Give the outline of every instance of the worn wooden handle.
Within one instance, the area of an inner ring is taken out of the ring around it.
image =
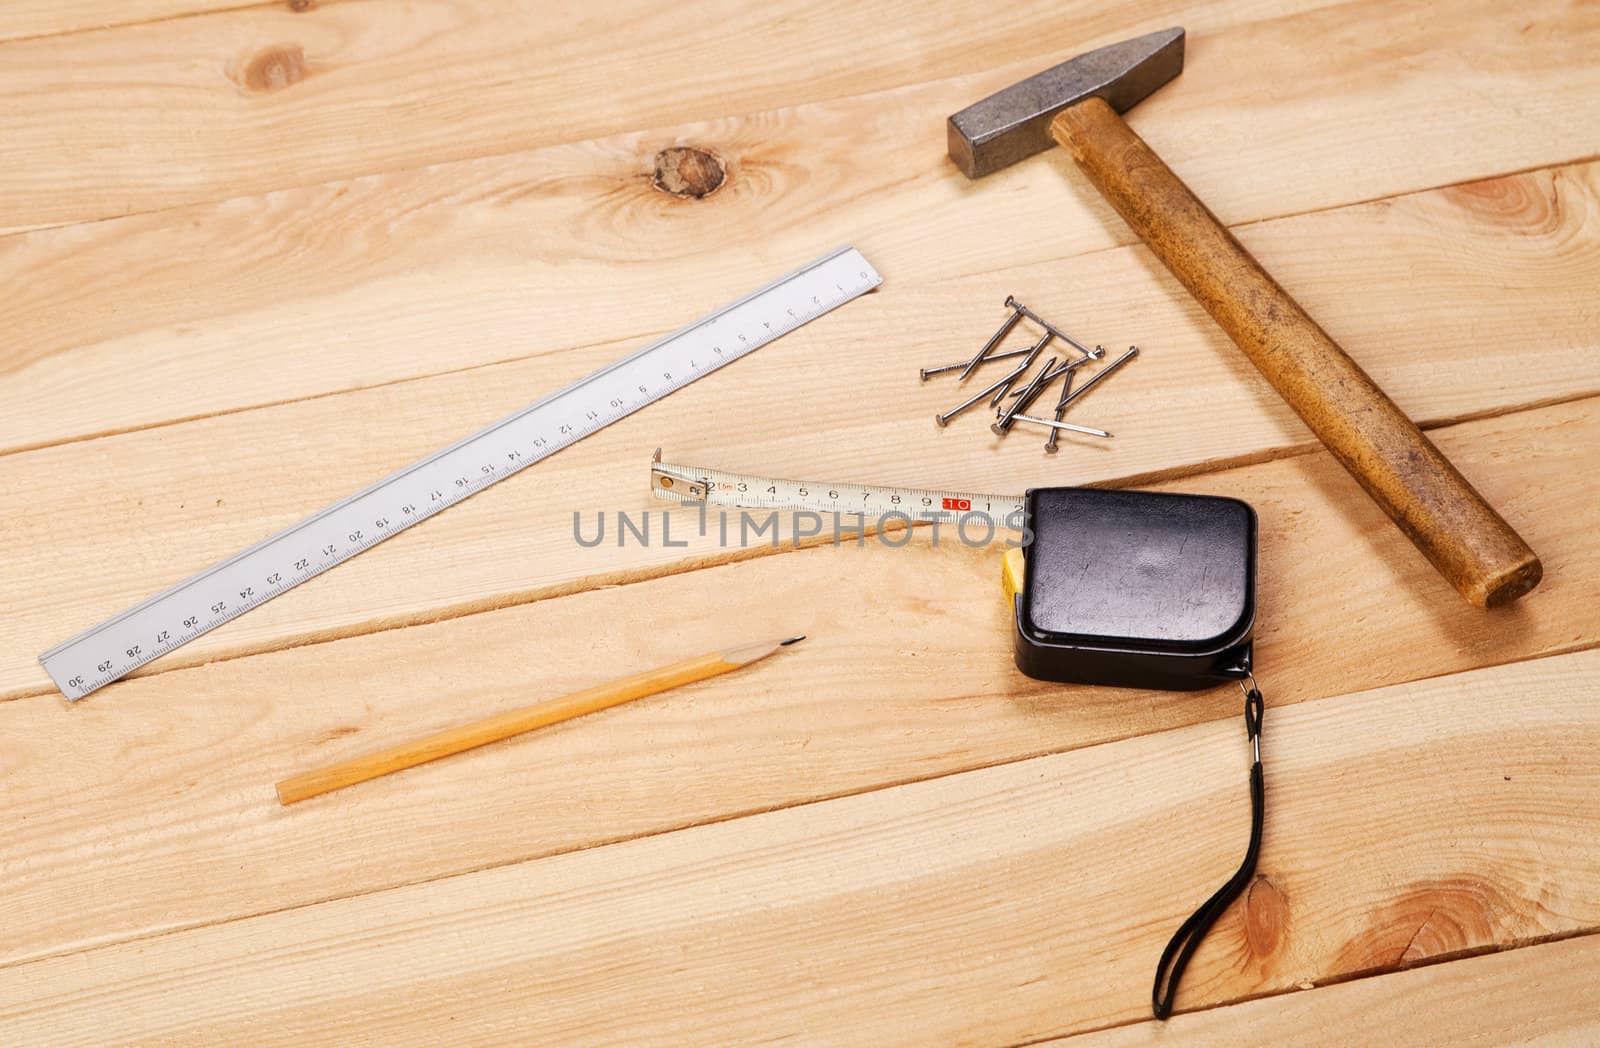
[[[1051,132],[1112,205],[1239,346],[1317,436],[1452,585],[1475,606],[1491,607],[1508,603],[1532,589],[1543,575],[1539,557],[1355,362],[1313,321],[1107,103],[1092,97],[1057,114]]]

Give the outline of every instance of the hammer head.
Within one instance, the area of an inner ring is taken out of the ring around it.
[[[1126,111],[1181,72],[1184,54],[1184,30],[1178,26],[1103,47],[1069,60],[1004,89],[948,118],[948,154],[969,178],[978,178],[1051,147],[1050,122],[1056,113],[1093,95],[1102,98],[1119,113]]]

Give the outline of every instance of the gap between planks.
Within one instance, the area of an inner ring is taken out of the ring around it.
[[[281,644],[270,641],[254,646],[221,651],[201,662],[155,660],[122,679],[135,680],[259,655],[321,645],[413,627],[463,619],[600,589],[626,586],[749,561],[767,556],[820,548],[829,544],[827,537],[819,536],[773,547],[760,545],[725,549],[710,555],[694,556],[630,569],[593,573],[569,582],[473,601],[440,605],[412,615],[383,620],[352,623],[343,627],[283,636]],[[1313,441],[1176,468],[1086,483],[1088,487],[1121,488],[1160,485],[1325,452],[1321,445]],[[1457,419],[1419,422],[1423,430],[1441,430],[1467,423],[1517,415],[1600,397],[1600,390],[1494,410],[1467,414]],[[0,703],[60,694],[53,686],[41,686],[0,695]],[[1587,644],[1558,650],[1583,650]]]
[[[965,186],[917,128],[942,118],[947,98],[919,87],[880,115],[887,132],[865,143],[854,139],[863,106],[801,108],[774,127],[743,119],[620,135],[515,160],[259,197],[222,209],[199,207],[178,217],[14,245],[10,275],[35,279],[9,310],[17,345],[7,356],[21,404],[0,432],[0,445],[44,447],[72,434],[126,432],[177,416],[195,420],[253,402],[283,404],[331,388],[362,389],[418,371],[442,376],[523,343],[532,317],[547,347],[663,329],[682,323],[681,269],[691,263],[707,285],[739,290],[752,250],[775,268],[812,253],[818,239],[855,239],[891,277],[896,293],[922,294],[930,280],[1028,258],[1055,259],[1130,235],[1061,157],[1041,158],[977,189]],[[1548,171],[1572,146],[1515,138],[1499,149],[1412,158],[1338,178],[1349,143],[1330,137],[1313,160],[1294,161],[1297,113],[1289,104],[1267,111],[1266,144],[1234,159],[1188,129],[1244,112],[1213,70],[1148,116],[1151,135],[1232,224],[1290,208],[1308,215],[1351,195],[1394,201],[1411,186],[1458,185],[1514,158]],[[1463,192],[1441,191],[1404,204],[1418,248],[1384,253],[1348,243],[1344,268],[1405,274],[1408,264],[1433,281],[1440,261],[1476,287],[1485,277],[1467,259],[1487,249],[1520,279],[1541,281],[1535,249],[1560,259],[1563,231],[1539,225],[1543,178],[1492,179]],[[1351,299],[1386,293],[1359,276],[1341,284],[1338,264],[1279,266],[1274,253],[1298,254],[1287,231],[1248,236],[1274,272],[1311,296],[1312,313],[1337,326],[1366,367],[1404,368],[1417,338],[1324,308],[1328,288],[1346,286]],[[692,204],[648,188],[649,154],[675,135],[701,142],[731,158],[729,187]],[[1089,282],[1083,289],[1095,325],[1117,321],[1142,304]],[[1370,121],[1379,139],[1404,134],[1406,123],[1380,120],[1362,96],[1336,102],[1342,126]],[[572,299],[604,280],[629,307],[599,319]],[[1509,29],[1480,15],[1458,43],[1476,55]],[[915,332],[932,349],[962,342],[957,311],[945,309],[941,326]],[[1445,70],[1398,84],[1402,102],[1438,93]],[[812,167],[815,141],[835,142],[825,179],[794,176]],[[1580,224],[1592,192],[1576,171],[1568,226]],[[1351,215],[1353,225],[1384,232],[1382,209],[1364,206]],[[1570,353],[1569,321],[1555,311],[1547,340]],[[1549,273],[1562,288],[1587,264],[1581,227],[1573,270]],[[1400,28],[1410,50],[1449,43]],[[1343,244],[1341,223],[1297,222]],[[1463,127],[1506,118],[1470,109],[1459,117]],[[942,230],[955,249],[929,252],[924,236]],[[881,176],[904,169],[916,174],[907,192]],[[1443,341],[1473,337],[1446,321]],[[889,230],[882,220],[899,213],[918,216]],[[1225,170],[1242,162],[1257,172],[1247,180]],[[1063,273],[1050,273],[1049,295],[1059,296]],[[841,204],[838,186],[858,190],[860,197]],[[1118,303],[1115,311],[1096,309],[1095,294]],[[1495,141],[1498,123],[1470,137]],[[360,247],[381,238],[381,260]],[[48,415],[31,405],[47,396],[55,405]],[[1137,269],[1137,252],[1114,264]]]
[[[87,572],[77,578],[27,545],[22,517],[2,560],[21,623],[7,631],[17,652],[43,649],[162,587],[349,493],[348,481],[307,459],[305,433],[326,449],[338,448],[348,476],[380,477],[460,436],[464,417],[488,420],[526,404],[528,389],[589,370],[620,347],[610,345],[588,353],[353,394],[341,401],[319,398],[159,431],[2,459],[17,487],[38,488],[35,517],[77,514],[83,495],[67,478],[117,474],[124,481],[100,493],[185,551],[163,578],[155,569],[123,576],[123,564],[150,564],[154,548],[87,519],[75,554]],[[1362,362],[1420,419],[1477,415],[1589,393],[1599,375],[1570,293],[1594,272],[1599,239],[1572,223],[1600,196],[1600,168],[1592,166],[1481,184],[1460,201],[1430,194],[1379,209],[1297,223],[1261,245],[1285,258],[1323,306],[1324,324],[1370,348]],[[1131,247],[1112,269],[1102,264],[1088,287],[1120,287],[1091,327],[1149,295],[1145,321],[1172,351],[1141,378],[1140,399],[1108,397],[1095,411],[1140,420],[1140,432],[1125,437],[1113,471],[1090,456],[1042,465],[1031,444],[988,449],[922,432],[889,432],[890,420],[858,417],[837,407],[839,388],[906,382],[910,353],[838,354],[835,347],[882,338],[890,300],[869,298],[824,329],[805,329],[727,377],[710,377],[706,395],[748,382],[753,391],[778,382],[821,411],[797,415],[792,405],[726,415],[715,464],[798,475],[1020,489],[1046,475],[1056,482],[1145,482],[1268,457],[1276,447],[1313,446],[1289,409],[1254,376],[1193,304],[1170,295]],[[431,617],[523,599],[546,583],[573,585],[568,573],[503,580],[479,573],[473,584],[436,588],[437,599],[398,602],[400,617],[345,606],[335,620],[231,631],[232,642],[189,651],[249,650]],[[632,423],[539,467],[536,475],[574,494],[563,502],[631,506],[639,487],[617,484],[617,458]],[[1340,283],[1338,263],[1306,270],[1330,233],[1359,238],[1363,231],[1384,236],[1368,255],[1382,256],[1390,242],[1417,245],[1365,277]],[[1515,296],[1495,320],[1440,303],[1440,292],[1457,284],[1478,287],[1487,272],[1545,292]],[[650,409],[651,443],[691,451],[706,439],[697,398]],[[1482,388],[1482,368],[1451,345],[1478,337],[1517,351],[1513,384]],[[122,580],[122,598],[46,603],[26,582],[50,575],[64,592],[86,580]],[[829,436],[832,444],[861,450],[823,460],[799,453],[810,445],[762,435],[793,433],[797,423]],[[522,483],[484,494],[504,512],[520,515],[546,507]],[[1393,337],[1340,299],[1380,304],[1380,315],[1415,315],[1412,332]],[[820,351],[833,364],[825,381],[782,376],[784,363]],[[906,390],[908,425],[947,394],[933,386]],[[892,304],[912,313],[940,291],[912,286]],[[13,666],[11,683],[50,689],[42,673]],[[201,496],[226,496],[228,511],[194,510]],[[1044,266],[1022,291],[1050,286],[1056,277]],[[1408,272],[1407,290],[1390,293],[1388,273]],[[340,414],[371,418],[367,427],[339,423]],[[277,478],[271,486],[243,484],[252,474]],[[948,315],[937,312],[926,332],[949,326]],[[430,533],[451,543],[457,524]],[[12,432],[27,433],[27,418],[12,417]],[[61,377],[86,377],[87,363]],[[895,460],[873,448],[900,448]],[[224,470],[213,447],[235,464]]]
[[[245,11],[288,6],[293,11],[292,0],[246,0],[246,2],[218,4],[214,6],[201,6],[164,14],[150,14],[122,21],[102,22],[91,22],[38,31],[27,30],[9,35],[0,35],[0,48],[7,44],[67,37],[88,33],[124,30],[213,15],[235,14]],[[340,0],[300,0],[308,6],[313,2],[320,7]]]
[[[122,679],[131,680],[279,651],[288,651],[402,629],[462,619],[600,589],[626,586],[790,552],[827,546],[829,539],[820,536],[772,546],[731,547],[720,552],[618,571],[600,571],[569,582],[471,602],[451,603],[403,618],[356,622],[337,629],[317,630],[282,638],[283,643],[268,642],[220,652],[202,662],[152,661]],[[1209,459],[1189,467],[1176,467],[1085,484],[1094,488],[1132,488],[1170,483],[1325,452],[1318,442],[1306,442],[1227,458]],[[1465,414],[1459,418],[1418,422],[1423,430],[1438,430],[1473,422],[1522,414],[1600,397],[1600,389],[1516,406]],[[53,686],[38,686],[0,695],[0,703],[60,694]],[[1583,650],[1585,644],[1564,650]]]
[[[590,354],[351,396],[340,402],[326,398],[206,423],[5,459],[16,487],[39,487],[35,516],[42,520],[78,513],[83,489],[62,478],[115,474],[126,481],[100,493],[165,537],[165,545],[134,540],[87,519],[74,551],[85,571],[76,577],[42,552],[59,537],[52,524],[29,533],[23,516],[3,558],[18,620],[6,628],[15,655],[41,650],[173,581],[348,493],[348,482],[306,460],[293,434],[312,433],[323,448],[340,448],[351,475],[381,476],[460,436],[465,416],[489,419],[526,404],[526,388],[588,369],[617,347],[607,346]],[[1481,184],[1460,202],[1432,196],[1331,221],[1300,223],[1271,250],[1320,257],[1327,234],[1375,231],[1418,248],[1352,285],[1335,280],[1337,268],[1312,270],[1309,287],[1324,303],[1382,293],[1392,268],[1410,273],[1412,291],[1383,301],[1386,316],[1416,312],[1415,334],[1380,342],[1379,328],[1342,308],[1325,321],[1375,349],[1363,362],[1420,418],[1499,415],[1501,408],[1556,403],[1589,392],[1597,374],[1580,313],[1568,315],[1568,293],[1593,273],[1597,239],[1571,223],[1600,195],[1600,167]],[[1174,348],[1157,369],[1142,374],[1138,411],[1127,397],[1109,398],[1095,409],[1142,421],[1111,470],[1088,459],[1041,465],[1031,445],[986,449],[911,433],[840,414],[822,417],[819,429],[860,452],[811,461],[805,443],[762,438],[762,433],[793,433],[791,409],[729,417],[712,464],[792,474],[1020,489],[1044,476],[1065,483],[1146,483],[1314,447],[1287,408],[1260,383],[1195,309],[1153,283],[1133,283],[1128,302],[1155,295],[1147,319]],[[509,579],[478,571],[467,585],[430,585],[427,599],[393,601],[393,613],[376,614],[330,592],[339,616],[299,616],[257,631],[249,625],[178,656],[188,665],[219,653],[255,651],[509,604],[586,585],[576,571],[537,571]],[[788,360],[820,350],[844,367],[830,381],[785,386],[826,411],[841,385],[892,384],[909,355],[893,354],[860,365],[830,347],[880,335],[889,302],[868,300],[825,330],[798,332]],[[641,489],[620,464],[631,424],[540,467],[536,475],[567,492],[569,504],[631,506]],[[1545,283],[1545,295],[1525,295],[1495,322],[1437,305],[1437,292],[1463,280],[1470,286],[1506,266],[1513,287]],[[1483,370],[1451,344],[1503,336],[1516,341],[1515,384],[1479,390]],[[670,400],[651,410],[652,442],[679,449],[704,447],[702,414]],[[525,482],[483,495],[512,520],[542,511]],[[64,593],[87,581],[120,592],[120,600],[58,600],[33,583],[47,577]],[[7,694],[50,692],[49,682],[31,661],[13,668]],[[786,355],[741,364],[756,390],[780,380]],[[1133,249],[1100,279],[1127,285],[1139,269],[1138,249]],[[905,411],[911,422],[945,392],[932,388],[911,390]],[[587,573],[600,581],[621,581],[611,570],[642,558],[622,557]],[[186,551],[161,575],[152,554],[167,545]],[[1431,237],[1430,228],[1473,230],[1481,206],[1489,230]],[[430,534],[450,547],[458,542],[455,518]],[[340,412],[373,419],[365,430],[336,423]],[[213,448],[224,449],[233,468],[211,467]],[[211,513],[210,496],[225,496],[230,509]],[[485,523],[475,507],[462,507],[463,521]],[[417,563],[426,575],[438,565],[430,554]],[[124,564],[149,564],[150,570],[123,575]],[[253,474],[277,480],[249,491]],[[1041,271],[1029,287],[1047,286],[1052,274]],[[911,305],[931,293],[912,287]],[[1451,264],[1429,267],[1442,254]]]
[[[539,952],[539,939],[502,926],[536,922],[547,938],[557,933],[549,918],[535,917],[541,895],[557,907],[593,907],[608,889],[620,901],[633,896],[658,897],[667,905],[688,905],[691,915],[728,934],[722,923],[743,919],[735,901],[755,892],[773,876],[774,863],[800,884],[829,870],[861,870],[862,882],[854,888],[819,883],[800,896],[772,899],[772,921],[751,934],[752,939],[774,938],[770,946],[781,946],[786,929],[829,900],[854,897],[858,890],[894,873],[889,856],[895,841],[913,831],[951,833],[953,817],[981,840],[948,839],[957,854],[926,869],[915,862],[903,872],[905,892],[874,892],[875,904],[850,906],[848,914],[823,914],[834,926],[846,919],[870,938],[875,927],[892,927],[897,906],[912,905],[919,892],[935,890],[954,877],[1000,887],[987,889],[1000,903],[1018,891],[1027,891],[1035,904],[1059,912],[1062,900],[1045,891],[1039,874],[1024,875],[1026,861],[1041,862],[1035,851],[1048,845],[1060,852],[1074,840],[1090,845],[1102,829],[1101,818],[1112,797],[1121,814],[1113,821],[1134,820],[1136,842],[1163,835],[1171,816],[1158,813],[1205,798],[1211,805],[1205,831],[1169,851],[1165,858],[1187,872],[1175,876],[1188,893],[1210,869],[1189,870],[1183,864],[1237,836],[1238,825],[1222,825],[1240,810],[1241,798],[1221,793],[1224,782],[1237,788],[1239,782],[1212,767],[1239,753],[1238,740],[1213,726],[1189,726],[1095,748],[1103,751],[1039,759],[1038,776],[1022,774],[1020,768],[980,771],[900,788],[874,802],[866,798],[808,806],[737,826],[710,827],[691,838],[622,844],[613,868],[630,870],[625,879],[633,883],[597,886],[573,873],[601,861],[582,856],[532,861],[485,875],[469,874],[396,890],[386,906],[356,895],[312,906],[329,907],[315,914],[306,906],[255,919],[234,937],[226,933],[229,922],[151,937],[129,945],[133,940],[76,951],[85,961],[68,969],[53,957],[13,968],[24,986],[65,984],[54,1007],[63,1007],[75,992],[83,1008],[121,1008],[128,1022],[160,1018],[161,1009],[127,1009],[127,1005],[158,990],[166,973],[179,984],[162,988],[159,996],[174,1016],[196,1002],[205,985],[226,977],[230,964],[247,969],[258,962],[264,969],[258,977],[284,980],[283,991],[314,985],[303,966],[346,961],[321,961],[341,940],[352,945],[356,937],[369,946],[382,941],[386,925],[391,926],[390,955],[381,979],[411,986],[414,992],[460,975],[460,963],[436,958],[440,944],[429,945],[459,918],[468,922],[492,920],[496,927],[486,930],[488,955],[466,973],[494,972],[493,979],[509,978],[509,954],[497,961],[495,943],[519,942],[517,960],[530,965],[550,966],[573,954],[580,986],[568,1002],[553,994],[544,1000],[550,1008],[594,1008],[583,995],[584,958],[602,929],[575,930],[546,943],[549,955]],[[1484,835],[1512,828],[1531,802],[1545,819],[1553,814],[1537,807],[1559,788],[1581,790],[1581,782],[1540,762],[1541,746],[1554,749],[1562,762],[1569,758],[1561,743],[1574,726],[1555,697],[1585,680],[1592,656],[1543,659],[1544,670],[1503,668],[1467,671],[1453,688],[1448,681],[1405,684],[1306,701],[1273,716],[1277,729],[1269,771],[1269,795],[1277,797],[1280,826],[1274,828],[1262,875],[1290,885],[1302,923],[1315,915],[1321,921],[1300,929],[1281,953],[1274,944],[1263,972],[1249,965],[1240,971],[1224,942],[1244,935],[1241,915],[1230,912],[1218,929],[1218,942],[1206,941],[1186,987],[1191,994],[1221,994],[1225,1000],[1245,1000],[1301,980],[1295,976],[1309,966],[1330,976],[1359,967],[1367,971],[1407,967],[1403,957],[1387,965],[1358,965],[1350,948],[1364,942],[1365,956],[1383,952],[1392,932],[1381,924],[1368,929],[1357,916],[1368,906],[1387,905],[1395,888],[1388,880],[1397,875],[1425,885],[1435,875],[1433,864],[1453,848],[1446,828],[1425,824],[1413,827],[1422,836],[1391,855],[1399,868],[1353,869],[1351,878],[1335,883],[1317,873],[1329,864],[1316,861],[1316,848],[1327,848],[1328,838],[1304,832],[1296,818],[1319,824],[1331,819],[1330,835],[1342,825],[1338,802],[1326,803],[1322,783],[1331,772],[1384,769],[1388,787],[1375,796],[1390,797],[1409,783],[1421,796],[1386,806],[1393,819],[1414,803],[1428,802],[1438,811],[1444,797],[1428,798],[1428,776],[1402,777],[1394,756],[1438,733],[1467,760],[1496,745],[1488,737],[1499,736],[1506,765],[1488,769],[1492,786],[1464,774],[1454,760],[1449,765],[1460,802],[1494,818],[1480,829]],[[1007,1006],[1008,1023],[1067,1023],[1074,1033],[1086,1028],[1090,1015],[1135,1015],[1148,1005],[1142,990],[1148,985],[1143,953],[1158,946],[1167,910],[1179,904],[1163,901],[1161,913],[1130,931],[1133,917],[1111,916],[1128,935],[1116,938],[1121,947],[1102,960],[1087,956],[1086,944],[1049,937],[1010,942],[1010,950],[996,950],[998,941],[977,956],[989,958],[950,989],[956,995],[977,995],[972,1002],[995,999],[1007,987],[1020,1007]],[[1581,928],[1561,926],[1566,921],[1593,927],[1593,910],[1569,914],[1562,907],[1562,893],[1554,882],[1546,882],[1535,899],[1532,886],[1500,883],[1515,875],[1527,858],[1514,840],[1484,836],[1485,855],[1470,850],[1471,862],[1456,875],[1481,879],[1490,898],[1508,887],[1507,912],[1490,914],[1483,929],[1470,909],[1446,924],[1444,941],[1432,947],[1439,956],[1471,949],[1543,941]],[[928,925],[915,933],[939,942],[963,928],[981,948],[986,939],[1016,934],[1017,915],[974,899],[956,905],[994,914],[992,924],[972,928],[957,913],[929,912]],[[1032,816],[1067,815],[1083,825],[1039,834],[1038,842],[994,858],[1001,865],[990,871],[973,859],[984,850],[982,836],[1014,841],[1017,831],[1028,825],[1029,808],[1039,808]],[[1157,753],[1172,774],[1200,776],[1183,797],[1159,799],[1172,791],[1142,787],[1129,793],[1126,777],[1130,756],[1143,768]],[[800,1022],[829,1023],[838,1019],[832,1012],[851,1003],[791,988]],[[917,1011],[919,995],[904,995],[899,1000],[912,1002],[912,1014],[893,1021],[943,1025],[944,1040],[954,1039],[963,1024],[980,1020],[963,1018],[957,1001],[939,1017]],[[1058,981],[1082,988],[1081,998],[1058,1002],[1056,991],[1027,989],[1039,980],[1013,986],[1010,980],[1046,963]],[[658,911],[652,906],[641,912],[637,899],[616,920],[623,922],[618,931],[604,935],[608,951],[639,942],[649,929],[626,922]],[[654,965],[638,987],[644,996],[673,993],[672,984],[690,976],[672,965]],[[1155,873],[1148,869],[1116,875],[1133,880],[1131,905],[1154,888]],[[735,995],[727,995],[719,1005],[723,1022],[749,1024],[760,1019],[739,1013]],[[1523,784],[1503,799],[1496,792],[1501,770]],[[483,1006],[484,994],[464,992],[464,1018]],[[843,967],[871,965],[871,955],[855,956],[844,946]],[[1070,779],[1088,794],[1057,795],[1055,786]],[[244,1015],[231,1015],[228,1021],[270,1022],[269,1014],[249,1014],[249,1001]],[[360,1013],[372,1022],[386,1017],[369,1008],[339,1013],[343,1020]],[[1068,939],[1105,933],[1070,925],[1063,929]],[[665,936],[675,938],[689,934],[681,913]],[[1088,977],[1084,967],[1105,964],[1106,984]],[[662,1013],[661,1020],[695,1024],[700,1016]],[[1363,902],[1355,914],[1340,908],[1351,891]],[[1584,884],[1566,884],[1570,903],[1583,898]],[[329,1002],[315,995],[295,1004],[312,1010]],[[109,993],[132,996],[120,1003],[83,996]],[[137,965],[138,978],[116,975],[118,965]],[[1474,709],[1483,723],[1463,726],[1458,719]],[[700,955],[711,966],[734,963],[713,953]],[[174,949],[173,938],[192,934],[187,951]],[[780,863],[780,848],[787,840],[798,852]],[[1093,882],[1081,889],[1105,905],[1112,895],[1098,896]],[[200,1009],[194,1019],[214,1023],[223,1020]],[[652,872],[676,874],[659,883],[646,877]],[[1335,953],[1340,934],[1356,937]],[[1569,849],[1578,845],[1574,840],[1545,842]],[[1509,718],[1499,732],[1494,731],[1494,716]],[[878,1022],[871,1008],[852,1012]],[[386,992],[381,985],[360,990],[367,995]],[[774,976],[757,963],[756,979]],[[1489,695],[1510,695],[1507,702],[1486,701]],[[10,986],[15,1001],[33,1000]],[[1037,1036],[1008,1043],[1040,1043],[1045,1038]],[[388,966],[399,959],[404,970],[392,971]],[[1575,740],[1565,749],[1586,752]],[[868,835],[898,825],[894,833]],[[994,802],[1008,796],[1012,801],[997,807]],[[571,889],[582,883],[581,899]],[[767,969],[777,962],[765,954]],[[1123,985],[1143,973],[1136,985]],[[1024,811],[1002,815],[1019,805]],[[1074,1004],[1082,1015],[1072,1019]],[[1206,858],[1199,867],[1216,864]]]
[[[1400,200],[1416,195],[1462,188],[1492,181],[1586,166],[1600,161],[1600,152],[1551,163],[1542,162],[1483,175],[1457,179],[1384,194],[1361,197],[1337,203],[1281,211],[1228,224],[1225,228],[1236,234],[1264,224],[1320,214],[1347,208],[1353,209]],[[1061,256],[1039,261],[1054,262],[1082,259],[1142,245],[1136,240],[1092,246]],[[985,274],[998,275],[1026,269],[1030,262],[983,269]]]
[[[869,793],[889,780],[912,783],[1041,751],[1065,753],[1238,714],[1231,688],[1193,697],[1079,687],[1064,705],[1053,687],[1022,679],[1011,666],[1006,617],[989,551],[882,550],[804,552],[794,567],[771,560],[647,584],[638,594],[608,589],[398,636],[361,637],[303,656],[266,655],[123,684],[116,695],[61,711],[59,703],[0,704],[14,824],[0,855],[19,912],[7,954],[12,960],[256,910],[469,868],[490,868],[748,811],[789,809],[828,795]],[[1596,512],[1561,480],[1600,426],[1600,412],[1564,408],[1505,427],[1477,425],[1448,441],[1491,461],[1517,461],[1520,495],[1504,503],[1548,559],[1547,586],[1521,608],[1486,615],[1459,602],[1370,506],[1346,520],[1325,483],[1338,468],[1324,457],[1212,480],[1201,493],[1246,495],[1263,514],[1260,662],[1271,669],[1273,716],[1297,701],[1506,664],[1537,675],[1536,657],[1594,643],[1595,553],[1585,542]],[[661,649],[735,620],[752,630],[815,626],[810,659],[770,666],[761,687],[714,685],[418,770],[407,782],[380,782],[281,817],[269,784],[286,773],[540,696],[657,661]],[[392,858],[379,869],[345,872],[343,861],[400,832],[456,842]],[[237,882],[237,863],[277,855],[275,887]],[[604,622],[590,646],[528,644],[528,638],[572,635]],[[861,599],[833,612],[814,607],[819,597],[849,590]],[[186,856],[180,895],[163,875],[176,852]],[[312,867],[286,857],[296,841],[321,857]],[[657,619],[660,606],[679,609],[665,636]],[[516,781],[516,789],[481,791],[482,782]],[[226,854],[187,841],[228,840]],[[1327,601],[1328,579],[1341,580],[1341,600]],[[78,881],[98,885],[93,899],[79,899]],[[859,620],[877,624],[867,635],[850,636]]]
[[[1600,964],[1600,932],[1581,930],[1532,939],[1509,947],[1488,946],[1448,956],[1432,957],[1390,972],[1356,974],[1229,1001],[1220,1001],[1178,1013],[1164,1027],[1150,1019],[1131,1020],[1057,1037],[1018,1042],[1007,1048],[1092,1048],[1096,1045],[1158,1044],[1181,1037],[1186,1044],[1229,1045],[1243,1043],[1349,1044],[1351,1014],[1357,1014],[1385,1044],[1430,1046],[1451,1042],[1440,1030],[1438,1009],[1415,1009],[1418,992],[1436,1001],[1435,987],[1471,982],[1470,992],[1489,997],[1493,1006],[1508,1007],[1528,1018],[1548,1017],[1552,982],[1557,994],[1593,994],[1595,984],[1588,975]],[[1517,968],[1524,965],[1541,965],[1533,990],[1539,1000],[1530,1007],[1519,992],[1507,1000],[1501,992],[1516,990]],[[1445,1013],[1457,1038],[1482,1040],[1482,1016],[1473,1017],[1463,1025],[1454,1011]],[[1315,1024],[1319,1008],[1328,1021],[1339,1023],[1337,1039]],[[1296,1013],[1289,1017],[1265,1011],[1274,1007]],[[1529,1033],[1525,1027],[1518,1029],[1517,1043],[1522,1043]],[[1545,969],[1555,970],[1555,979],[1546,978]],[[1560,1001],[1570,1012],[1571,997]],[[1383,1009],[1373,1015],[1374,1002]],[[1584,1025],[1595,1025],[1591,1015]]]
[[[859,797],[877,792],[951,779],[1106,746],[1115,746],[1133,739],[1175,734],[1197,726],[1210,726],[1238,720],[1237,710],[1171,728],[1053,748],[1047,748],[933,773],[886,780],[791,801],[753,806],[628,834],[621,834],[533,855],[517,856],[336,894],[199,921],[165,929],[136,933],[102,943],[0,961],[0,972],[40,961],[145,941],[162,939],[238,922],[299,911],[313,907],[417,887],[444,880],[481,874],[626,844]],[[1512,947],[1485,947],[1445,954],[1401,967],[1373,967],[1318,981],[1311,987],[1293,987],[1216,1002],[1197,1009],[1180,1009],[1176,1014],[1188,1014],[1307,989],[1476,956],[1498,949],[1509,949],[1600,932],[1597,927],[1529,940]],[[1481,665],[1471,670],[1426,675],[1385,687],[1392,688],[1433,682],[1593,651],[1600,647],[1600,641]],[[1298,701],[1293,705],[1337,701],[1366,692],[1345,695],[1326,695]],[[1032,1045],[1057,1042],[1054,1037],[1012,1045],[1005,1048],[1028,1048]],[[1087,1033],[1136,1024],[1138,1019],[1083,1031]],[[1269,707],[1269,716],[1284,707]]]
[[[573,344],[366,383],[357,383],[309,393],[176,416],[158,420],[0,447],[0,459],[35,451],[320,400],[341,395],[422,382],[533,361],[560,353],[616,347],[620,357],[623,345],[643,345],[669,334],[675,327],[618,335],[598,342]],[[1452,190],[1471,185],[1533,174],[1551,174],[1581,168],[1600,161],[1600,153],[1574,161],[1528,167],[1478,178],[1442,183],[1382,196],[1291,211],[1242,221],[1227,228],[1235,232],[1275,222],[1331,213]],[[1172,469],[1141,472],[1107,483],[1124,486],[1169,479],[1305,453],[1320,447],[1315,440],[1179,466]],[[1127,250],[1144,250],[1136,243],[1115,243],[999,268],[952,272],[931,282],[934,288],[950,285],[983,274],[997,276]],[[1471,411],[1414,419],[1423,430],[1600,395],[1598,388]]]

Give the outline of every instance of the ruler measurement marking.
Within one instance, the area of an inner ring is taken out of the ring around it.
[[[68,699],[80,698],[484,489],[548,457],[875,288],[882,279],[855,249],[845,246],[644,347],[296,523],[42,654],[41,662]],[[734,316],[736,344],[716,337],[714,327]],[[201,595],[202,611],[168,609],[192,593]],[[809,302],[783,303],[795,285],[811,297]],[[763,315],[770,299],[786,315]],[[286,565],[268,557],[285,549]],[[815,287],[820,279],[832,284],[833,292]],[[141,637],[159,638],[147,650]],[[412,488],[421,481],[422,497]]]

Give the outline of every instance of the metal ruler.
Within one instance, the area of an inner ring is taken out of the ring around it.
[[[448,447],[376,483],[42,654],[41,663],[67,698],[76,700],[498,481],[521,470],[880,285],[882,278],[853,247],[845,246]]]
[[[659,450],[651,469],[651,489],[658,497],[692,503],[702,502],[748,508],[809,510],[821,514],[861,515],[886,521],[907,517],[910,522],[954,521],[980,513],[998,526],[1021,528],[1024,501],[1021,496],[996,495],[934,489],[786,479],[661,463]]]

